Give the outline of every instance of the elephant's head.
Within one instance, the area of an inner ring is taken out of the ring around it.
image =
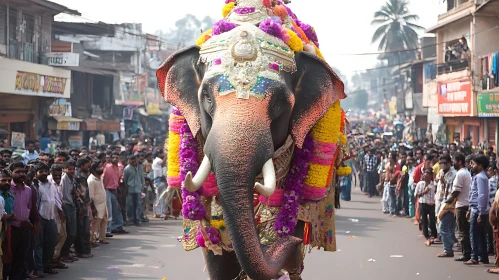
[[[251,279],[269,279],[275,277],[282,267],[288,253],[301,241],[295,238],[284,238],[267,250],[261,250],[254,221],[253,192],[256,177],[263,169],[264,185],[259,187],[262,192],[271,191],[275,178],[272,161],[273,154],[285,141],[288,135],[293,135],[296,146],[301,147],[306,135],[334,102],[345,97],[343,84],[327,64],[316,56],[304,52],[294,53],[282,42],[265,34],[253,25],[246,24],[238,27],[229,32],[212,38],[200,48],[194,46],[177,52],[166,61],[157,73],[159,84],[166,101],[178,108],[184,115],[194,135],[201,133],[206,140],[204,150],[206,156],[198,172],[197,185],[212,170],[216,176],[226,224],[237,256],[242,267]]]

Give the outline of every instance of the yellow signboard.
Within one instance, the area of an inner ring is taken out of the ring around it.
[[[61,121],[62,122],[57,122],[57,130],[62,130],[79,131],[80,129],[80,124],[79,122],[75,122]]]

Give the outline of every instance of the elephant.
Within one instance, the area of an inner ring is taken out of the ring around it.
[[[250,279],[259,280],[276,279],[282,268],[299,269],[301,265],[301,245],[304,233],[304,222],[298,222],[293,235],[280,238],[273,244],[262,246],[254,219],[254,187],[262,194],[271,195],[276,186],[273,159],[274,154],[291,137],[296,148],[302,148],[307,134],[335,102],[346,97],[343,83],[326,62],[315,55],[304,51],[291,53],[285,60],[289,65],[279,65],[281,70],[269,73],[269,52],[263,48],[262,38],[269,40],[252,24],[241,24],[210,45],[188,47],[175,53],[166,60],[157,72],[158,83],[165,100],[179,110],[185,118],[193,135],[202,139],[204,158],[194,178],[189,173],[184,184],[194,190],[204,181],[211,171],[215,175],[225,224],[232,242],[233,251],[217,255],[208,249],[203,249],[210,280],[244,279],[238,277],[244,274]],[[271,56],[282,58],[282,46],[277,49]],[[255,177],[263,175],[263,183],[257,183]],[[215,44],[222,41],[227,45]]]

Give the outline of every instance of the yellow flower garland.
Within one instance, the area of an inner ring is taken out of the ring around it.
[[[303,50],[304,49],[304,45],[303,42],[297,34],[291,30],[286,30],[286,31],[290,38],[288,43],[287,43],[290,48],[295,52],[299,52]]]
[[[343,167],[338,168],[336,172],[337,176],[347,176],[351,174],[352,172],[352,171],[351,167],[347,166],[343,166]]]
[[[322,53],[319,48],[318,48],[315,46],[314,45],[315,51],[317,56],[324,60],[325,60],[325,59]]]
[[[341,134],[340,137],[340,144],[343,145],[347,143],[348,141],[347,137],[343,134]]]
[[[180,173],[180,162],[179,157],[180,139],[180,135],[172,132],[170,130],[169,135],[169,139],[168,144],[169,148],[168,155],[168,167],[167,176],[172,177],[178,176]]]
[[[212,226],[218,230],[222,230],[225,229],[225,225],[224,220],[211,220],[210,222],[211,226]]]
[[[235,5],[235,3],[234,2],[230,2],[226,4],[225,4],[222,10],[222,14],[223,18],[227,17],[227,16],[233,9]]]
[[[329,109],[324,116],[317,123],[312,129],[311,133],[315,142],[321,142],[325,144],[338,144],[339,140],[340,131],[341,109],[340,102],[336,101]],[[309,170],[305,179],[305,184],[311,187],[322,188],[326,188],[328,185],[328,179],[331,167],[334,163],[333,161],[327,165],[315,164],[310,164]]]
[[[169,186],[173,188],[180,188],[181,184],[180,179],[180,144],[181,140],[180,131],[180,127],[184,120],[184,117],[175,114],[171,114],[169,122],[168,145],[167,181]]]
[[[196,44],[197,46],[201,47],[201,45],[202,45],[206,42],[209,37],[207,36],[211,36],[212,32],[212,29],[210,29],[202,33],[202,35],[197,39]]]

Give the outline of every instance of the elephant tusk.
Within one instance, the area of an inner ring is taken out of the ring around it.
[[[276,176],[273,161],[272,159],[269,159],[264,165],[262,169],[263,180],[264,184],[263,185],[259,183],[255,183],[255,187],[259,193],[265,197],[269,197],[275,192],[276,186]]]
[[[186,175],[184,182],[184,186],[188,191],[193,192],[197,191],[201,187],[208,177],[211,171],[211,165],[209,160],[207,156],[205,156],[196,174],[193,179],[192,174],[193,173],[189,171]]]

